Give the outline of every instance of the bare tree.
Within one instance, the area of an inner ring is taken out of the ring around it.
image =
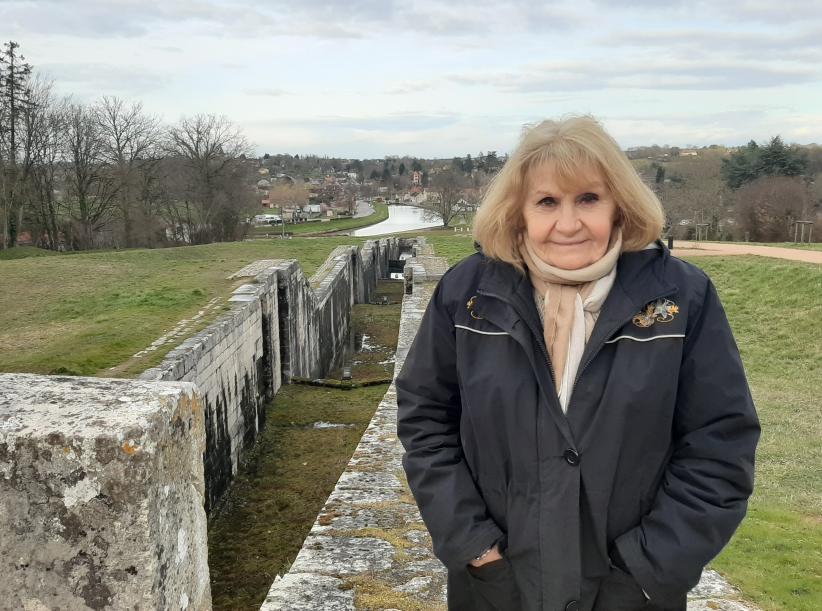
[[[308,192],[302,185],[278,184],[269,189],[269,199],[271,203],[282,211],[286,207],[302,206],[308,202]]]
[[[437,194],[421,206],[427,211],[426,216],[430,218],[442,219],[443,227],[448,227],[455,218],[464,211],[463,190],[465,186],[464,176],[456,170],[450,168],[439,172],[432,177],[432,187]]]
[[[745,232],[749,240],[766,242],[790,240],[793,236],[792,225],[795,220],[802,220],[810,206],[809,192],[805,183],[800,178],[779,176],[766,176],[757,179],[743,186],[736,191],[736,207],[737,225],[740,231]]]
[[[234,239],[240,223],[240,212],[247,207],[250,193],[242,183],[238,162],[249,152],[250,147],[244,136],[226,117],[209,114],[200,114],[193,117],[181,119],[179,123],[169,129],[166,147],[169,154],[181,160],[185,175],[180,204],[184,208],[188,234],[193,242]]]
[[[56,196],[60,179],[59,171],[64,158],[68,111],[68,101],[64,99],[57,102],[53,97],[51,83],[36,81],[32,89],[32,96],[34,103],[26,114],[25,120],[27,147],[30,151],[31,168],[29,173],[28,206],[31,224],[37,237],[37,244],[52,250],[58,250],[60,246],[60,236],[61,222],[59,211],[59,203]]]
[[[99,126],[102,144],[101,151],[101,159],[110,166],[113,179],[117,190],[116,201],[123,227],[123,235],[126,248],[138,245],[134,235],[135,215],[140,215],[145,222],[145,214],[137,207],[146,201],[140,197],[141,189],[150,178],[142,174],[152,171],[156,163],[154,149],[160,140],[161,134],[158,118],[143,113],[142,104],[138,102],[129,104],[117,97],[103,97],[92,110]]]
[[[79,249],[89,249],[98,245],[97,235],[112,219],[116,206],[117,184],[110,167],[105,165],[105,141],[94,111],[81,105],[71,104],[68,110],[65,142],[67,159],[69,166],[66,178],[67,191],[65,201],[67,212],[77,229],[72,232],[72,247]]]

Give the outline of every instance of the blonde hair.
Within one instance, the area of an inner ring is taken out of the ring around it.
[[[660,236],[664,222],[664,213],[658,198],[642,180],[616,142],[591,115],[565,117],[558,121],[546,120],[525,130],[518,146],[503,167],[492,180],[474,220],[473,235],[487,256],[507,262],[523,270],[522,258],[519,253],[520,236],[524,230],[523,208],[530,170],[550,160],[561,182],[572,184],[584,169],[598,169],[618,208],[616,224],[622,228],[623,251],[641,250]]]

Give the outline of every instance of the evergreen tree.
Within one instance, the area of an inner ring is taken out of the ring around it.
[[[747,146],[734,153],[727,159],[723,161],[722,176],[728,186],[735,190],[763,176],[799,176],[803,174],[807,166],[807,160],[805,154],[797,146],[786,146],[779,136],[774,136],[766,146],[760,146],[753,140],[749,142]]]
[[[0,53],[0,169],[5,179],[0,184],[0,207],[2,211],[2,238],[0,238],[0,249],[15,246],[19,229],[19,222],[22,216],[22,198],[21,193],[24,181],[19,164],[20,140],[25,114],[33,103],[30,82],[32,67],[19,52],[19,44],[13,41],[8,41]]]

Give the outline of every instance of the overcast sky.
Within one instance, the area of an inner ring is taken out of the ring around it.
[[[230,0],[0,0],[0,38],[16,40],[35,69],[55,80],[57,90],[85,102],[107,94],[143,102],[145,108],[169,121],[200,112],[224,114],[240,125],[258,152],[313,153],[347,157],[402,155],[449,157],[490,150],[511,151],[524,124],[568,113],[591,113],[600,118],[624,148],[643,144],[700,145],[715,143],[733,145],[781,134],[787,142],[822,143],[822,3],[817,0],[587,0],[544,2],[525,0],[418,2],[411,0],[262,0],[256,3]]]

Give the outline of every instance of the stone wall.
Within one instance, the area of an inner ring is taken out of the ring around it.
[[[326,502],[288,573],[274,582],[261,609],[265,611],[306,611],[320,609],[332,611],[353,611],[358,608],[408,608],[445,609],[446,573],[432,552],[428,533],[407,487],[401,464],[402,447],[396,436],[396,391],[392,384],[376,411],[349,463]],[[412,290],[403,300],[395,369],[395,375],[401,368],[436,282],[448,267],[444,259],[433,257],[428,249],[420,249],[419,255],[406,263],[406,277]]]
[[[326,261],[307,282],[304,278],[301,268],[294,261],[282,262],[276,267],[279,278],[280,304],[286,304],[287,312],[282,313],[280,332],[283,376],[285,382],[292,376],[314,379],[321,377],[339,364],[347,346],[351,307],[355,303],[369,303],[379,279],[387,276],[388,260],[399,258],[401,248],[411,248],[409,240],[389,238],[376,241],[367,241],[362,248],[354,246],[341,246],[332,251]]]
[[[214,323],[170,352],[161,364],[144,372],[140,379],[194,382],[203,395],[205,404],[206,450],[205,454],[206,508],[211,511],[228,488],[239,467],[242,455],[254,442],[264,423],[265,406],[291,377],[320,378],[340,363],[349,340],[350,313],[354,302],[368,301],[390,259],[399,257],[400,241],[394,238],[365,242],[363,247],[345,246],[337,247],[310,279],[306,279],[297,260],[263,260],[254,262],[232,275],[230,279],[247,280],[231,297],[232,309]]]
[[[229,485],[237,469],[243,451],[252,445],[264,423],[265,405],[274,395],[280,386],[280,377],[272,373],[278,369],[279,353],[277,328],[278,306],[276,295],[277,275],[267,269],[255,274],[254,282],[240,286],[230,299],[233,308],[217,321],[170,352],[159,366],[148,370],[140,378],[146,380],[185,381],[195,383],[204,398],[206,441],[203,459],[206,477],[206,508],[210,511]]]
[[[207,609],[211,606],[207,552],[202,452],[206,446],[202,403],[192,384],[7,374],[0,376],[0,608],[40,611],[51,609]]]

